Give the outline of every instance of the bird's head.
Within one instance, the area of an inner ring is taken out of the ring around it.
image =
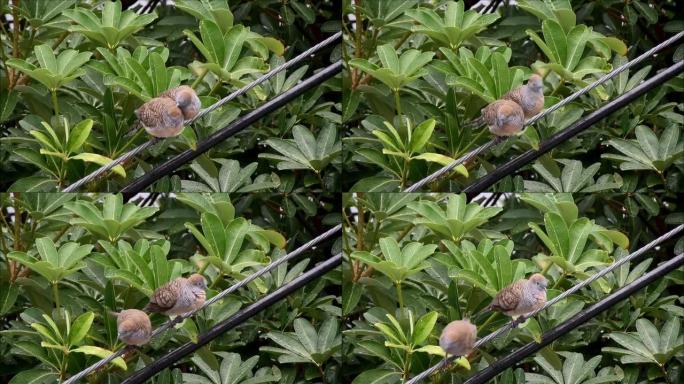
[[[529,282],[539,289],[540,290],[546,290],[548,283],[548,281],[542,274],[536,273],[529,278]]]
[[[540,92],[543,88],[543,82],[542,77],[536,74],[532,74],[534,75],[531,75],[527,82],[527,86],[531,89],[536,92]]]
[[[181,86],[179,90],[176,94],[176,102],[179,108],[184,108],[193,104],[195,97],[195,93],[193,89],[187,86]]]
[[[206,281],[202,275],[200,274],[192,274],[188,279],[191,285],[200,289],[205,290],[207,289]]]
[[[123,334],[135,332],[141,329],[151,329],[151,324],[148,316],[145,312],[138,310],[134,309],[130,309],[121,312],[121,316],[119,316],[118,321],[118,328],[119,334]]]

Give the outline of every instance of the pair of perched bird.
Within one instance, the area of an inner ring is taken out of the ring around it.
[[[517,87],[504,95],[500,99],[493,102],[488,105],[481,110],[481,117],[473,121],[471,125],[478,125],[485,122],[489,127],[490,132],[497,136],[511,136],[520,132],[524,126],[525,120],[534,116],[542,110],[544,105],[543,82],[541,77],[536,74],[532,74],[525,85]]]
[[[543,275],[536,273],[528,279],[521,279],[503,288],[494,298],[491,303],[476,315],[490,311],[501,312],[512,317],[516,317],[513,324],[517,325],[519,321],[531,313],[543,307],[546,302],[546,290],[548,282]],[[439,340],[440,347],[449,355],[458,356],[466,356],[472,352],[476,340],[477,328],[468,319],[451,321],[444,329]]]
[[[199,113],[201,104],[197,95],[193,89],[187,85],[183,85],[178,87],[170,89],[145,103],[135,111],[136,116],[147,132],[152,136],[163,138],[176,136],[180,134],[185,121],[193,118]]]
[[[178,278],[156,289],[152,295],[149,302],[142,310],[134,309],[129,309],[118,312],[112,312],[117,318],[117,325],[118,337],[124,344],[142,346],[148,342],[152,334],[151,323],[147,313],[162,313],[169,316],[176,316],[185,314],[200,308],[204,304],[206,297],[205,291],[207,287],[204,277],[199,274],[194,274],[187,278]]]

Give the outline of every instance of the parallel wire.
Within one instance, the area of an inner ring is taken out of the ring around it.
[[[678,268],[684,264],[684,252],[661,263],[647,273],[642,275],[603,298],[599,301],[569,318],[558,325],[542,334],[539,342],[533,341],[498,359],[466,380],[463,384],[484,384],[509,367],[520,362],[525,357],[537,352],[557,339],[621,302],[639,290]]]
[[[338,32],[315,45],[298,55],[294,58],[275,68],[241,88],[237,90],[208,107],[200,111],[195,117],[184,122],[186,128],[199,119],[212,112],[226,103],[249,91],[258,85],[268,80],[280,72],[289,68],[295,65],[322,49],[342,38],[342,32]],[[74,192],[87,183],[91,181],[120,164],[128,160],[160,141],[162,140],[158,138],[152,138],[152,139],[129,151],[120,157],[94,171],[88,175],[65,188],[62,192]]]
[[[618,67],[580,90],[565,98],[558,103],[541,112],[525,122],[524,127],[531,125],[550,114],[561,108],[624,71],[654,55],[654,54],[684,38],[684,31],[682,31],[652,48],[636,58]],[[479,147],[428,176],[420,180],[406,189],[406,192],[414,192],[451,171],[452,169],[497,144],[508,139],[508,137],[498,137]]]
[[[271,271],[285,262],[289,261],[307,251],[311,248],[330,238],[342,229],[341,223],[337,225],[294,250],[240,281],[206,301],[202,307],[187,314],[175,317],[173,320],[170,320],[160,326],[152,334],[152,338],[167,330],[185,319],[193,316],[198,312],[228,295],[245,286],[259,277]],[[63,384],[73,384],[90,373],[104,366],[127,351],[136,348],[128,346],[123,348],[83,370],[66,380]]]
[[[638,98],[657,87],[661,86],[667,81],[676,77],[684,71],[684,61],[679,61],[639,84],[632,89],[611,100],[592,112],[582,117],[565,129],[550,136],[539,144],[538,149],[530,149],[497,166],[491,171],[462,189],[462,193],[471,194],[485,191],[505,177],[513,174],[527,164],[532,162],[573,137],[578,135],[608,116],[615,113],[622,108],[628,105]]]
[[[284,92],[274,97],[210,135],[203,140],[198,142],[195,148],[183,151],[173,156],[123,187],[120,192],[126,194],[139,193],[159,179],[174,172],[182,165],[188,163],[228,138],[252,125],[270,113],[276,111],[302,95],[303,93],[315,88],[342,71],[343,67],[342,61],[339,60],[321,69],[311,76]]]
[[[673,229],[650,242],[631,254],[619,260],[583,281],[550,300],[546,302],[544,306],[528,315],[518,319],[518,323],[534,316],[549,307],[557,303],[609,273],[618,267],[642,255],[658,245],[674,237],[684,231],[684,223]],[[453,357],[448,360],[444,359],[437,364],[424,371],[405,383],[406,384],[417,384],[439,370],[449,365],[457,357]],[[480,339],[474,345],[474,349],[476,349],[500,335],[504,332],[512,328],[513,321],[507,323],[495,331]]]
[[[163,355],[125,379],[121,384],[142,384],[162,370],[171,366],[182,358],[194,352],[218,337],[240,325],[252,317],[314,280],[321,277],[338,266],[342,263],[342,254],[339,253],[319,263],[310,269],[265,296],[209,329],[205,333],[198,335],[197,342],[188,342]]]

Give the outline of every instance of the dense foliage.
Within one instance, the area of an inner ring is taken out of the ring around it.
[[[684,221],[682,202],[671,196],[640,196],[649,202],[650,210],[636,208],[628,195],[544,194],[488,194],[467,202],[465,195],[445,194],[358,193],[344,195],[344,233],[343,296],[345,381],[356,383],[395,383],[421,372],[445,357],[437,341],[443,327],[452,320],[470,317],[488,304],[498,290],[512,282],[539,271],[549,279],[548,297],[553,297]],[[682,382],[684,363],[684,335],[680,329],[683,314],[681,287],[684,282],[684,270],[680,268],[597,316],[506,371],[491,382],[552,384],[620,382],[627,383]],[[467,358],[461,358],[449,369],[438,373],[426,381],[433,383],[460,383],[474,371],[484,368],[497,358],[539,338],[542,333],[558,325],[614,290],[629,283],[660,262],[684,251],[684,239],[680,236],[634,261],[623,265],[599,280],[475,351]],[[511,319],[496,313],[470,319],[478,326],[478,337],[485,336]]]
[[[397,191],[417,181],[493,138],[486,127],[471,129],[462,126],[479,115],[481,108],[520,84],[533,72],[543,75],[546,108],[554,104],[613,69],[684,29],[684,21],[675,1],[595,1],[535,0],[505,1],[493,14],[468,8],[474,1],[409,1],[376,0],[345,3],[345,15],[353,15],[353,21],[345,20],[346,45],[344,53],[346,64],[343,122],[345,178],[344,190],[365,191]],[[684,77],[680,75],[591,127],[494,186],[501,191],[573,192],[663,190],[684,191],[684,142],[680,134],[684,122],[682,96]],[[523,131],[520,137],[509,140],[428,186],[432,191],[459,191],[509,158],[532,148],[616,96],[629,91],[643,80],[684,57],[684,45],[665,50],[649,61],[627,71]]]
[[[165,90],[182,84],[191,85],[197,92],[204,108],[339,30],[339,12],[331,1],[296,0],[285,2],[230,2],[226,0],[179,0],[172,3],[150,1],[148,6],[126,9],[132,2],[89,0],[35,0],[0,2],[0,57],[0,133],[2,145],[0,152],[0,189],[15,191],[56,191],[149,139],[142,129],[135,134],[127,134],[135,119],[134,109]],[[310,91],[156,183],[151,189],[161,191],[240,192],[267,190],[288,192],[303,187],[320,190],[338,190],[340,142],[337,133],[341,119],[339,95],[341,85],[338,77]],[[286,91],[315,71],[340,57],[338,49],[321,52],[300,67],[283,72],[193,124],[178,137],[161,142],[138,159],[120,166],[88,187],[91,191],[116,191],[167,158],[185,150],[276,95]]]
[[[156,194],[136,196],[126,203],[120,195],[33,194],[0,195],[0,383],[53,383],[70,376],[123,346],[117,339],[116,321],[107,311],[144,307],[152,291],[175,277],[200,272],[207,278],[209,298],[273,260],[298,247],[339,222],[339,200],[333,196],[246,194],[180,194],[173,198],[161,197]],[[225,334],[154,378],[157,383],[272,383],[335,382],[339,374],[341,337],[338,331],[341,311],[340,272],[332,272],[314,281]],[[340,249],[339,241],[317,247],[296,260],[285,263],[263,277],[212,305],[137,351],[88,376],[90,382],[116,382],[180,345],[196,339],[198,335],[280,286]],[[152,315],[153,328],[163,323],[168,317]]]

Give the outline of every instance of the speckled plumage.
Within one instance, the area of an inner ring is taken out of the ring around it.
[[[483,120],[489,127],[490,132],[498,136],[511,136],[517,134],[522,130],[524,123],[524,115],[520,106],[515,102],[508,100],[498,100],[481,109],[481,115]]]
[[[206,287],[206,283],[203,276],[198,274],[194,274],[187,278],[178,278],[158,288],[153,294],[144,310],[151,312],[163,313],[170,316],[185,314],[199,308],[204,304],[206,297],[205,291]]]
[[[170,89],[160,94],[158,97],[165,97],[174,100],[183,113],[185,121],[191,119],[199,113],[201,107],[201,103],[194,89],[187,85],[183,85],[178,87]]]
[[[536,74],[532,74],[528,80],[526,85],[523,85],[516,88],[503,95],[501,99],[510,100],[515,102],[522,107],[525,119],[529,119],[542,111],[544,105],[543,82],[541,77]]]
[[[467,355],[472,351],[476,340],[477,330],[476,326],[471,323],[468,319],[451,321],[443,330],[439,340],[440,347],[448,354],[455,356],[463,356]]]
[[[546,302],[546,287],[548,283],[547,279],[542,275],[538,273],[531,276],[530,279],[521,279],[503,288],[494,298],[486,310],[496,311],[501,312],[509,316],[516,316],[527,315],[542,307]]]
[[[182,132],[184,119],[182,112],[176,104],[176,102],[168,98],[158,97],[150,100],[137,109],[135,113],[147,132],[151,135],[157,137],[171,137],[176,136]]]
[[[138,346],[146,344],[150,339],[152,331],[151,323],[147,314],[141,310],[135,309],[128,309],[120,312],[113,312],[111,313],[117,316],[117,324],[118,338],[125,344]]]

